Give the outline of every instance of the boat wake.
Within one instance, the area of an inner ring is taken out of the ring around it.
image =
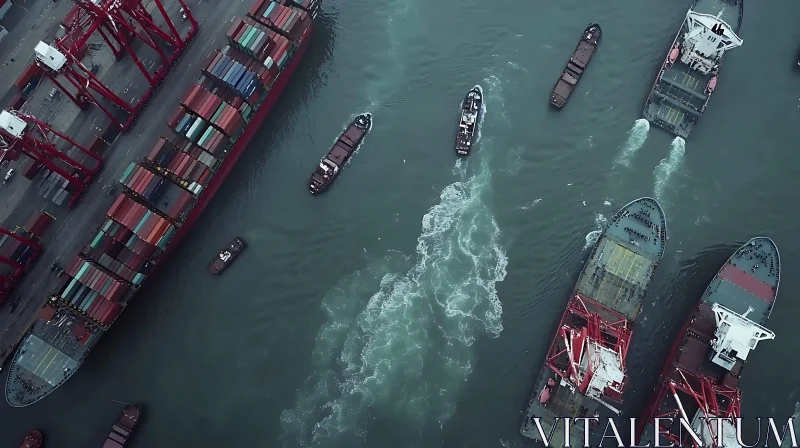
[[[658,201],[663,201],[663,196],[666,188],[672,176],[680,167],[683,161],[685,150],[685,140],[680,137],[675,137],[670,146],[670,152],[668,156],[660,161],[659,165],[654,170],[655,183],[654,190],[654,195]]]
[[[322,309],[328,317],[317,336],[312,362],[314,372],[297,392],[294,407],[283,412],[281,418],[285,446],[329,446],[335,442],[351,447],[365,445],[368,426],[375,421],[375,416],[385,416],[390,425],[417,432],[435,418],[441,426],[455,411],[457,399],[473,367],[474,355],[471,345],[480,334],[497,337],[502,330],[502,309],[495,286],[506,277],[507,257],[500,243],[500,230],[484,198],[490,189],[490,168],[484,151],[473,155],[475,172],[471,174],[463,162],[454,169],[458,180],[443,189],[439,202],[422,217],[422,234],[418,237],[415,257],[405,257],[398,253],[391,253],[346,277],[322,298]],[[489,139],[483,147],[492,146]]]
[[[630,161],[637,152],[643,145],[647,139],[650,127],[649,121],[643,118],[636,120],[633,126],[629,132],[627,140],[620,154],[614,164],[630,167]]]
[[[595,218],[595,223],[596,229],[588,233],[585,237],[585,244],[583,248],[583,251],[587,250],[595,244],[598,240],[603,231],[607,225],[607,218],[605,218],[603,214],[596,213]]]

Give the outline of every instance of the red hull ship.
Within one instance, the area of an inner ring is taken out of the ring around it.
[[[19,448],[39,448],[42,446],[43,438],[42,434],[38,431],[34,430],[34,431],[29,432],[23,440]]]
[[[567,433],[562,418],[610,418],[619,414],[617,407],[622,400],[626,376],[626,356],[634,324],[639,315],[644,298],[666,246],[666,219],[660,205],[652,198],[641,198],[626,205],[610,219],[608,227],[598,239],[578,279],[543,366],[536,380],[521,427],[521,435],[542,442],[547,446],[582,445],[586,437],[596,447],[604,426],[595,426],[586,434],[581,424],[573,424]]]
[[[140,423],[142,411],[141,407],[137,405],[127,405],[112,427],[102,447],[103,448],[123,448],[128,446],[135,430]]]
[[[780,257],[776,246],[769,238],[759,237],[751,240],[735,252],[715,276],[687,321],[674,345],[660,377],[655,391],[639,423],[637,434],[638,445],[656,441],[655,418],[671,420],[659,420],[658,443],[662,446],[673,443],[678,446],[739,447],[736,436],[735,418],[740,417],[741,392],[738,388],[739,379],[750,352],[755,349],[759,341],[773,339],[776,335],[764,327],[774,306],[780,280]],[[716,418],[732,419],[721,421],[722,435],[717,435],[718,425]]]
[[[227,34],[228,45],[210,55],[200,78],[191,86],[180,107],[168,120],[169,127],[142,161],[130,165],[120,180],[124,188],[85,247],[65,270],[65,274],[22,342],[14,358],[6,385],[6,400],[14,407],[26,406],[39,401],[65,382],[75,373],[93,347],[133,298],[145,279],[153,274],[188,233],[235,165],[296,71],[311,40],[314,20],[320,12],[321,0],[255,0],[246,17],[234,22]]]

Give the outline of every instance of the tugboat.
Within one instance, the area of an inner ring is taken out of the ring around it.
[[[38,430],[34,430],[29,432],[23,440],[19,448],[39,448],[42,446],[43,438],[42,434]]]
[[[110,431],[105,442],[101,448],[122,448],[128,445],[135,429],[138,425],[141,417],[141,408],[137,405],[127,405],[120,416],[112,427],[111,433]]]
[[[482,118],[483,91],[481,86],[475,85],[467,94],[461,104],[458,129],[455,141],[455,149],[457,154],[464,157],[470,153],[476,137],[478,127]]]
[[[595,23],[591,23],[584,31],[572,56],[566,66],[561,76],[555,85],[550,100],[550,104],[560,109],[567,103],[579,80],[588,67],[589,63],[599,44],[602,33],[600,26]]]
[[[370,113],[364,113],[356,117],[338,138],[326,156],[322,158],[319,164],[311,176],[308,182],[308,189],[311,194],[317,194],[327,189],[334,181],[338,176],[341,170],[352,155],[358,148],[372,127],[372,117]]]
[[[209,273],[213,275],[218,275],[222,273],[238,256],[246,247],[245,241],[239,237],[236,237],[229,245],[227,248],[219,252],[217,256],[208,266]]]
[[[659,446],[700,446],[716,448],[716,421],[711,420],[714,429],[708,426],[709,418],[732,418],[722,421],[722,441],[725,447],[739,447],[736,437],[735,418],[740,417],[741,392],[738,388],[739,379],[749,354],[755,349],[759,341],[774,339],[776,335],[765,327],[776,301],[780,278],[780,255],[772,239],[760,236],[749,241],[730,257],[713,279],[690,315],[674,345],[649,403],[637,427],[637,440],[647,441],[655,439],[654,417],[672,418],[673,424],[667,425],[668,420],[660,421]],[[679,425],[681,419],[694,430],[694,435]]]
[[[686,140],[697,121],[707,108],[710,98],[716,87],[721,59],[725,52],[742,45],[743,41],[737,35],[741,27],[743,15],[743,0],[695,0],[686,17],[659,71],[644,108],[644,118],[657,126]]]
[[[645,295],[666,247],[666,218],[660,205],[653,198],[641,198],[626,205],[614,215],[594,246],[572,292],[564,314],[535,383],[521,427],[521,435],[542,442],[547,446],[565,446],[564,417],[596,419],[592,425],[572,424],[568,430],[571,443],[582,444],[587,430],[591,446],[599,446],[606,424],[598,424],[600,419],[618,416],[627,375],[625,370],[626,358],[634,324],[639,315]]]

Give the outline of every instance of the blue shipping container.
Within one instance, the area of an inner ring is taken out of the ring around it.
[[[244,93],[244,96],[248,98],[255,92],[257,86],[257,82],[255,80],[251,81]]]
[[[254,73],[248,71],[240,80],[235,87],[238,92],[244,92],[244,89],[252,78],[254,74]]]
[[[229,68],[228,70],[224,72],[220,79],[225,83],[227,84],[230,77],[238,68],[239,64],[235,61]]]
[[[230,66],[233,61],[228,57],[223,55],[214,70],[212,74],[217,78],[221,77]]]
[[[232,75],[229,79],[229,85],[234,88],[238,81],[243,76],[246,71],[246,67],[244,65],[240,64],[239,65],[238,70],[234,73]]]
[[[238,84],[244,77],[249,71],[243,66],[242,70],[236,74],[232,79],[231,77],[231,85],[235,88]]]

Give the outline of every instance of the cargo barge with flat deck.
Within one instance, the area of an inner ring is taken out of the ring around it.
[[[595,23],[591,23],[584,31],[572,56],[568,62],[561,76],[554,86],[550,100],[550,104],[560,109],[565,106],[572,94],[584,72],[588,67],[591,60],[599,45],[602,33],[600,26]]]
[[[309,179],[308,184],[308,189],[311,194],[318,194],[324,191],[332,185],[346,164],[362,143],[372,126],[372,117],[370,113],[366,113],[356,116],[352,121],[345,129],[336,141],[325,157],[323,157]]]
[[[729,50],[741,46],[743,42],[738,35],[743,21],[743,0],[696,0],[687,13],[683,23],[664,60],[646,102],[643,113],[645,119],[668,132],[686,139],[701,116],[705,112],[712,94],[717,86],[720,66],[723,55]]]
[[[665,215],[660,205],[652,198],[641,198],[626,205],[614,215],[594,246],[573,290],[541,370],[535,380],[532,393],[521,426],[521,434],[528,438],[543,442],[543,436],[547,439],[546,446],[563,446],[565,442],[564,418],[610,418],[618,415],[626,379],[626,356],[634,326],[655,271],[665,251],[667,235]],[[570,444],[583,443],[585,433],[582,425],[570,425]],[[589,438],[594,447],[599,443],[605,424],[589,428]]]
[[[101,448],[123,448],[128,446],[136,428],[137,428],[141,419],[142,411],[141,407],[137,405],[127,405],[113,426]]]
[[[296,71],[311,40],[314,20],[320,12],[321,0],[256,0],[245,17],[235,21],[227,33],[227,45],[212,52],[205,64],[201,75],[190,87],[179,107],[168,120],[168,126],[146,158],[129,167],[120,179],[123,189],[83,248],[71,262],[15,353],[6,384],[5,397],[11,406],[20,407],[35,403],[66,382],[82,364],[101,336],[106,333],[146,279],[161,265],[189,231],[229,174]]]
[[[774,339],[775,334],[765,327],[776,301],[780,278],[780,255],[772,239],[760,236],[749,241],[732,255],[713,278],[687,320],[673,347],[637,429],[637,439],[644,443],[655,440],[655,417],[672,418],[672,426],[661,420],[659,445],[716,447],[716,422],[713,428],[708,426],[708,418],[740,418],[741,393],[737,386],[749,355],[756,348],[759,341]],[[740,447],[736,438],[736,430],[731,421],[722,421],[723,444],[727,447]],[[679,430],[680,419],[693,428],[701,443],[686,430]]]

